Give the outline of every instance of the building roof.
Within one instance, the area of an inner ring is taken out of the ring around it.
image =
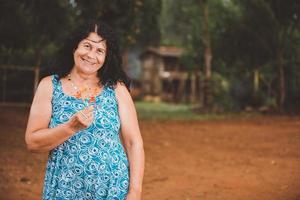
[[[153,53],[163,57],[180,57],[182,55],[183,51],[183,49],[181,48],[176,47],[172,47],[160,46],[161,47],[153,48],[155,47],[150,47],[145,50],[141,55],[141,57],[147,53]]]

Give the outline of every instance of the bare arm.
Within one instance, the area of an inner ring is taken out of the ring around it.
[[[78,121],[82,120],[78,114],[72,117],[69,122],[57,126],[53,128],[48,128],[51,116],[52,108],[51,102],[53,89],[52,86],[52,81],[50,75],[41,80],[34,97],[31,107],[26,130],[25,137],[25,141],[29,150],[33,152],[46,152],[51,150],[61,144],[70,137],[77,131],[88,126],[89,122],[84,123],[78,123]]]
[[[116,94],[118,102],[120,119],[121,119],[121,131],[124,144],[129,159],[130,169],[130,180],[129,193],[127,199],[130,195],[136,197],[132,199],[141,199],[142,183],[144,172],[144,164],[145,160],[144,155],[143,143],[138,123],[137,116],[134,104],[130,95],[128,91],[125,86],[119,83],[116,88]]]

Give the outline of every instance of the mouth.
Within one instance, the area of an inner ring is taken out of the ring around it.
[[[97,64],[95,62],[88,59],[82,58],[81,56],[81,60],[85,63],[91,65]]]

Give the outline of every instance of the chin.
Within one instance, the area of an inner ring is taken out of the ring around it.
[[[99,67],[86,66],[82,66],[80,67],[79,67],[81,72],[82,72],[86,74],[92,74],[97,73],[97,71],[101,68]]]

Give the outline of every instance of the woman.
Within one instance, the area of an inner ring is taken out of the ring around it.
[[[25,139],[28,149],[33,152],[46,152],[50,151],[46,171],[43,193],[43,200],[66,199],[76,200],[81,199],[121,199],[132,200],[141,199],[142,183],[144,168],[144,155],[143,144],[138,124],[135,108],[128,90],[129,84],[129,79],[121,68],[121,57],[116,42],[110,29],[106,24],[100,22],[85,25],[83,31],[73,35],[65,49],[70,49],[69,55],[61,54],[73,62],[67,60],[54,75],[43,78],[38,87],[32,103],[26,131]]]

